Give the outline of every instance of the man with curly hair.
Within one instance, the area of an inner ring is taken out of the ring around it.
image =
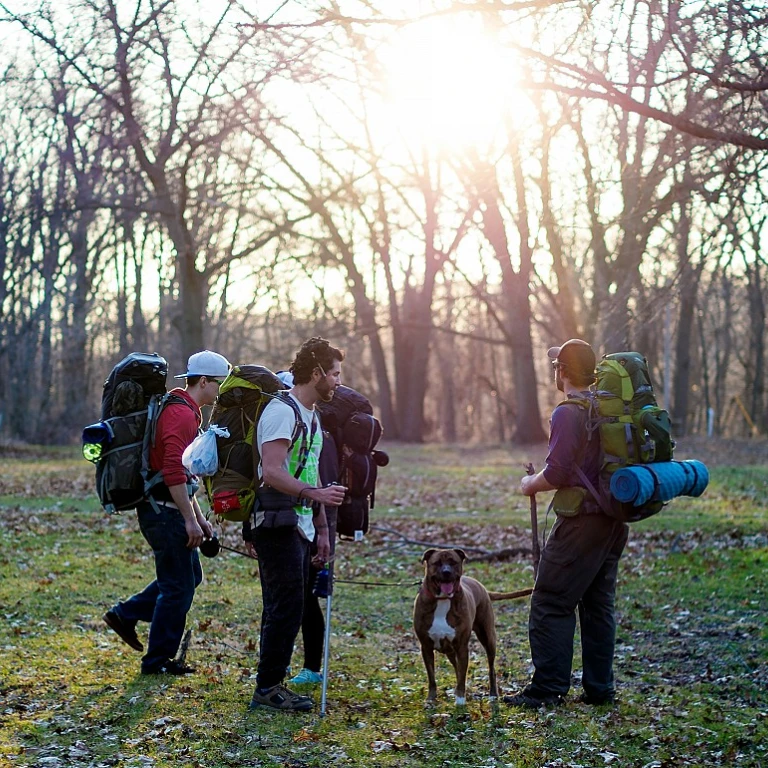
[[[283,683],[302,621],[306,583],[310,564],[310,546],[317,530],[317,552],[314,562],[326,562],[331,554],[325,506],[339,506],[347,490],[341,486],[320,487],[318,465],[323,439],[315,404],[321,400],[330,401],[341,381],[341,365],[345,354],[322,338],[312,337],[301,346],[291,367],[294,383],[286,397],[269,402],[259,420],[255,444],[260,459],[259,474],[262,482],[253,514],[250,545],[258,558],[263,604],[256,686],[250,705],[252,709],[265,707],[287,711],[310,711],[314,705],[312,699],[289,690]]]

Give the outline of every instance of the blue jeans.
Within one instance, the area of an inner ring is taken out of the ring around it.
[[[305,585],[308,578],[310,543],[293,527],[267,529],[260,526],[252,531],[252,540],[258,556],[263,605],[260,638],[260,655],[257,670],[257,688],[267,689],[282,682],[291,660],[294,644],[301,626],[303,613]]]
[[[159,504],[159,515],[149,503],[143,502],[137,508],[140,529],[145,539],[153,549],[156,577],[144,590],[117,604],[114,610],[126,624],[134,624],[138,621],[150,622],[147,652],[142,659],[142,672],[153,672],[176,656],[184,633],[187,613],[191,607],[196,587],[202,582],[203,576],[198,551],[188,549],[186,545],[188,540],[183,517],[179,510]]]

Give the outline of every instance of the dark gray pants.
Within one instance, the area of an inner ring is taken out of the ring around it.
[[[529,639],[535,672],[526,693],[537,698],[566,694],[570,687],[576,615],[578,609],[581,632],[583,672],[582,682],[585,692],[590,696],[603,697],[614,693],[613,660],[615,644],[615,598],[618,564],[628,538],[628,526],[602,514],[585,514],[572,518],[557,518],[543,550],[531,603],[529,622]]]
[[[308,579],[310,543],[293,527],[287,527],[266,529],[260,526],[253,530],[252,537],[258,558],[263,604],[260,639],[260,655],[257,670],[257,688],[269,688],[283,681],[292,656],[294,644],[301,626],[304,604],[305,584]]]

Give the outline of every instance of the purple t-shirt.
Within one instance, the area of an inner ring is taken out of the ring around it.
[[[548,483],[558,488],[573,486],[586,487],[573,468],[578,465],[597,489],[600,464],[600,444],[599,435],[596,430],[588,440],[586,425],[587,410],[575,404],[561,405],[554,409],[551,419],[549,446],[549,452],[543,474]]]

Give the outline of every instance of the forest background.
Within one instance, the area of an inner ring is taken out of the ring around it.
[[[158,351],[180,373],[189,354],[207,346],[235,361],[285,368],[303,338],[321,334],[347,350],[345,382],[371,395],[388,437],[408,442],[437,441],[534,443],[546,437],[544,420],[554,399],[544,348],[573,336],[587,338],[600,353],[633,348],[649,357],[661,402],[672,412],[675,432],[741,436],[768,432],[765,355],[768,108],[766,17],[763,3],[647,0],[465,0],[228,1],[62,0],[0,4],[0,438],[39,443],[74,443],[83,425],[97,419],[102,382],[113,364],[130,351]]]

